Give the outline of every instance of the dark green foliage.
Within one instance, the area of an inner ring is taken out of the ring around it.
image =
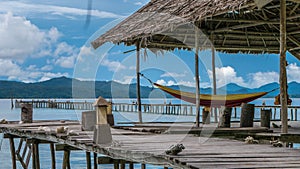
[[[11,81],[0,81],[0,98],[68,98],[95,98],[99,96],[107,98],[136,98],[136,84],[123,84],[111,81],[82,81],[74,79],[63,77],[58,78],[54,78],[47,81],[40,82],[34,83],[26,83]],[[223,87],[218,90],[218,94],[222,94],[227,93],[227,94],[242,93],[250,93],[264,91],[269,91],[279,87],[279,83],[271,83],[255,89],[251,89],[239,86],[235,84],[229,84]],[[172,96],[163,92],[158,89],[150,87],[142,86],[141,89],[141,98],[156,97],[160,98],[165,97],[171,98]],[[300,92],[298,89],[300,88],[300,84],[296,82],[290,82],[288,88],[289,94],[291,98],[300,97]],[[178,89],[188,92],[193,92],[196,90],[192,87],[180,86],[171,86],[171,88]],[[212,88],[204,88],[206,89],[201,89],[201,93],[211,94]],[[265,97],[272,97],[276,96],[279,92],[279,90],[271,93]]]

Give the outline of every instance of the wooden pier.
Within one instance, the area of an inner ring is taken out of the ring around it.
[[[32,104],[32,107],[35,108],[45,108],[62,109],[81,110],[94,110],[94,107],[92,102],[85,102],[87,101],[81,102],[64,101],[48,100],[25,100],[27,101],[19,100],[15,100],[15,108],[21,108],[22,104]]]
[[[32,104],[34,108],[52,108],[56,109],[87,110],[94,110],[93,102],[82,101],[82,102],[63,101],[47,100],[28,100],[24,101],[20,100],[15,100],[15,107],[20,108],[22,104]],[[174,115],[193,116],[195,115],[195,105],[191,104],[141,104],[142,111],[143,113],[156,114]],[[119,112],[137,112],[137,104],[133,103],[112,103],[112,110]],[[272,120],[279,120],[280,115],[281,111],[280,106],[268,105],[255,105],[255,111],[259,111],[262,109],[271,109],[272,114],[271,116]],[[298,113],[300,113],[300,106],[288,106],[289,118],[292,121],[298,121]],[[237,115],[241,110],[240,106],[233,109],[232,116],[234,118],[238,118]],[[212,117],[215,114],[211,114]]]
[[[128,128],[111,128],[113,140],[111,144],[103,145],[98,145],[93,143],[93,131],[82,131],[81,126],[78,121],[34,121],[33,123],[23,124],[19,124],[15,121],[0,125],[0,132],[5,133],[5,138],[9,139],[11,149],[13,169],[15,169],[18,161],[22,164],[23,168],[27,168],[30,161],[33,168],[39,169],[41,161],[39,159],[39,144],[49,144],[50,157],[52,161],[52,169],[59,168],[56,164],[55,151],[64,151],[62,169],[70,168],[70,152],[80,150],[86,152],[87,169],[96,168],[101,164],[112,164],[115,169],[124,168],[127,163],[130,169],[134,168],[133,164],[140,163],[141,168],[146,168],[145,164],[152,164],[162,166],[166,169],[169,168],[187,168],[191,169],[204,168],[300,168],[300,150],[283,147],[279,148],[266,144],[247,144],[241,141],[219,138],[208,137],[205,127],[198,129],[199,134],[203,132],[203,136],[199,137],[185,133],[186,134],[166,134],[172,132],[164,132],[178,129],[189,131],[190,129],[197,130],[193,125],[182,124],[178,124],[174,127],[164,124],[158,124],[138,125],[134,128],[140,128],[139,132]],[[177,155],[168,155],[164,152],[171,146],[179,143],[183,144],[185,148],[182,152]],[[224,130],[242,130],[247,133],[254,129],[258,132],[264,132],[266,129],[254,128],[245,129],[233,128],[223,129]],[[72,130],[72,134],[64,133],[56,133],[57,128],[62,126],[67,127]],[[15,139],[21,139],[19,145],[15,145]],[[97,159],[92,162],[91,157],[91,153]],[[48,130],[41,130],[44,126]],[[102,154],[107,156],[98,156],[98,154]],[[208,126],[209,129],[214,126]]]

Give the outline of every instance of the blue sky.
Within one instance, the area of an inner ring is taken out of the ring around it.
[[[77,0],[46,0],[42,1],[34,0],[19,0],[21,1],[1,0],[0,5],[0,80],[12,80],[26,82],[35,82],[47,80],[51,78],[63,76],[78,78],[84,80],[114,80],[123,83],[135,83],[135,52],[123,53],[136,47],[107,44],[94,51],[90,46],[90,42],[126,17],[134,12],[149,0],[104,0],[98,1],[94,0],[92,4],[91,19],[88,27],[86,27],[87,1]],[[217,83],[219,87],[228,83],[235,83],[239,85],[251,88],[255,88],[268,83],[279,81],[279,56],[267,54],[261,55],[229,54],[217,53]],[[182,51],[167,52],[163,54],[157,55],[148,50],[143,50],[141,62],[142,72],[153,80],[162,84],[169,85],[178,84],[190,86],[194,86],[194,52]],[[211,87],[211,63],[209,51],[204,51],[200,53],[200,71],[201,87]],[[300,82],[300,62],[288,53],[287,59],[289,63],[287,67],[288,75],[288,81],[295,81]],[[143,85],[149,85],[146,80],[142,80]]]

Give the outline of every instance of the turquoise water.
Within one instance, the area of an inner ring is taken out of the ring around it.
[[[70,110],[48,109],[34,109],[33,118],[36,120],[54,120],[58,119],[75,120],[81,120],[81,114],[82,110]],[[143,114],[143,122],[158,122],[177,121],[182,122],[186,121],[191,122],[195,120],[195,116],[181,116],[149,114]],[[20,120],[20,109],[11,109],[11,104],[10,100],[6,99],[0,99],[0,119],[4,118],[8,120]],[[11,163],[9,143],[7,139],[2,139],[3,135],[0,133],[0,141],[1,145],[0,156],[1,169],[11,168]],[[86,168],[85,152],[79,151],[72,151],[70,161],[71,159],[71,167],[74,169],[81,169]],[[49,145],[45,145],[41,144],[40,147],[40,154],[41,168],[46,169],[51,168],[51,163],[50,156]],[[130,113],[114,112],[115,123],[122,122],[134,122],[138,121],[138,117],[136,113]],[[165,100],[157,99],[145,99],[141,101],[144,103],[167,103],[171,102],[175,104],[187,104],[176,99],[163,99]],[[253,102],[251,102],[260,106],[264,100],[267,105],[273,105],[274,99],[269,99],[261,98],[263,99],[258,99]],[[63,152],[56,152],[57,168],[59,168],[62,166],[62,162]],[[116,99],[112,102],[128,103],[132,103],[133,99]],[[105,169],[110,169],[114,167],[111,165],[102,165],[98,168]],[[148,169],[162,169],[163,167],[148,165],[147,166]],[[293,105],[300,105],[300,99],[293,99]],[[259,110],[255,110],[255,119],[260,117]],[[89,101],[93,102],[95,100],[87,100],[81,99],[76,101]],[[18,168],[22,168],[20,164],[17,161]],[[135,167],[140,168],[140,164],[136,164]],[[241,117],[238,111],[237,118]],[[275,117],[279,119],[279,114]],[[16,141],[16,146],[18,145]]]

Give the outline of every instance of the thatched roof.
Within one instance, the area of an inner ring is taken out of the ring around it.
[[[217,51],[233,53],[243,52],[246,53],[279,53],[279,44],[280,0],[152,0],[150,2],[133,14],[110,30],[92,42],[93,47],[96,48],[107,42],[111,42],[116,44],[123,43],[126,45],[133,45],[138,41],[142,42],[142,47],[163,49],[170,50],[177,48],[189,49],[194,48],[195,42],[195,24],[202,32],[199,40],[202,48],[210,47],[211,42],[208,40],[213,40],[213,45]],[[287,0],[287,49],[300,60],[300,0]]]

